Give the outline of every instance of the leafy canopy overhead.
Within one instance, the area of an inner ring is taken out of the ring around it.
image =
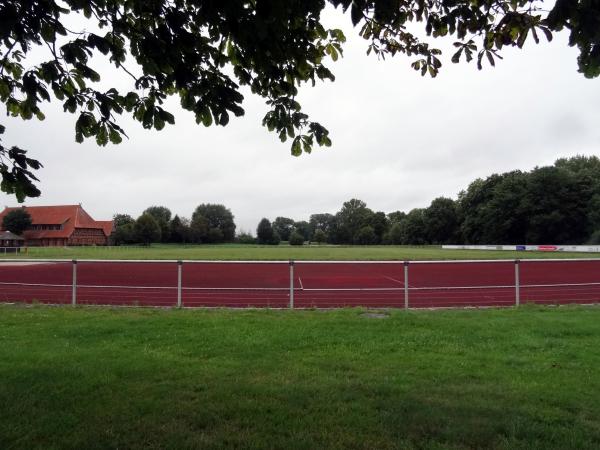
[[[589,78],[600,75],[600,3],[596,0],[280,0],[41,0],[34,2],[0,1],[0,98],[9,115],[43,120],[42,104],[54,97],[61,102],[65,111],[76,115],[75,136],[77,143],[93,137],[99,145],[121,142],[125,132],[117,122],[119,115],[130,114],[146,128],[161,129],[174,122],[174,115],[162,107],[167,97],[178,96],[182,107],[195,115],[198,124],[227,126],[231,115],[243,116],[241,86],[248,86],[253,94],[263,97],[269,109],[262,122],[283,141],[292,139],[291,154],[310,153],[314,144],[329,146],[331,142],[327,129],[307,117],[296,100],[299,86],[319,80],[335,80],[327,64],[341,55],[345,37],[341,30],[325,28],[320,21],[322,12],[328,3],[350,14],[353,24],[368,43],[368,52],[382,57],[402,53],[412,57],[412,68],[435,78],[441,66],[440,51],[431,45],[431,38],[452,36],[456,49],[451,62],[474,61],[480,69],[484,63],[494,64],[504,46],[522,47],[529,38],[538,43],[541,34],[551,40],[553,32],[566,28],[570,33],[569,44],[579,48],[579,71]],[[16,194],[19,200],[39,194],[32,171],[40,167],[40,162],[24,157],[24,150],[17,147],[7,148],[0,145],[0,171],[3,191]],[[131,77],[130,89],[96,89],[101,76],[94,66],[96,55],[104,58]],[[64,25],[66,15],[83,14],[87,21],[85,28],[72,30]],[[44,50],[46,57],[38,64],[30,63],[29,52],[38,47]],[[422,40],[410,31],[412,22],[424,24],[427,40]]]

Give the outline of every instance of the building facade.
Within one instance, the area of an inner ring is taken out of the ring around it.
[[[31,215],[32,225],[22,233],[26,246],[79,246],[108,245],[114,228],[113,221],[96,221],[79,205],[63,205],[59,206],[43,206],[21,207]],[[16,209],[7,207],[0,214],[0,231],[11,231],[2,229],[3,216]]]

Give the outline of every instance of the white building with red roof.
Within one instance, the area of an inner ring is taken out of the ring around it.
[[[0,214],[0,231],[11,231],[3,229],[2,224],[4,216],[11,211],[22,208],[28,212],[32,220],[32,225],[22,233],[26,246],[108,245],[110,236],[114,228],[113,221],[96,221],[79,205],[62,205],[56,206],[6,207]]]

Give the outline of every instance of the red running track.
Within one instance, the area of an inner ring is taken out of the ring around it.
[[[377,307],[404,307],[404,263],[318,263],[296,262],[294,266],[294,307],[331,307],[354,306]],[[515,264],[511,261],[492,262],[415,262],[408,265],[409,306],[414,308],[431,307],[457,307],[510,306],[515,304]],[[188,263],[182,265],[182,305],[188,307],[288,307],[290,298],[290,267],[288,263]],[[177,264],[173,262],[81,262],[77,263],[77,304],[148,306],[175,306],[177,302]],[[521,303],[556,304],[600,302],[600,260],[522,261],[519,265]],[[52,262],[8,263],[0,261],[0,302],[33,302],[61,304],[71,304],[73,267],[71,262]]]

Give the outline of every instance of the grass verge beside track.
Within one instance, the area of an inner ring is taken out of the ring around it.
[[[459,250],[444,250],[439,246],[344,246],[316,245],[297,247],[286,245],[268,246],[233,244],[211,245],[167,245],[156,244],[147,247],[34,247],[29,249],[28,253],[0,255],[0,261],[4,258],[56,258],[79,259],[154,259],[221,260],[394,260],[453,260],[476,259],[507,259],[556,258],[600,258],[600,254],[592,253],[558,252],[530,252]]]
[[[330,311],[118,309],[50,307],[23,307],[3,305],[0,314],[0,448],[379,448],[594,449],[600,447],[600,307],[523,308],[507,310],[393,311],[384,320],[365,317],[360,309]]]

